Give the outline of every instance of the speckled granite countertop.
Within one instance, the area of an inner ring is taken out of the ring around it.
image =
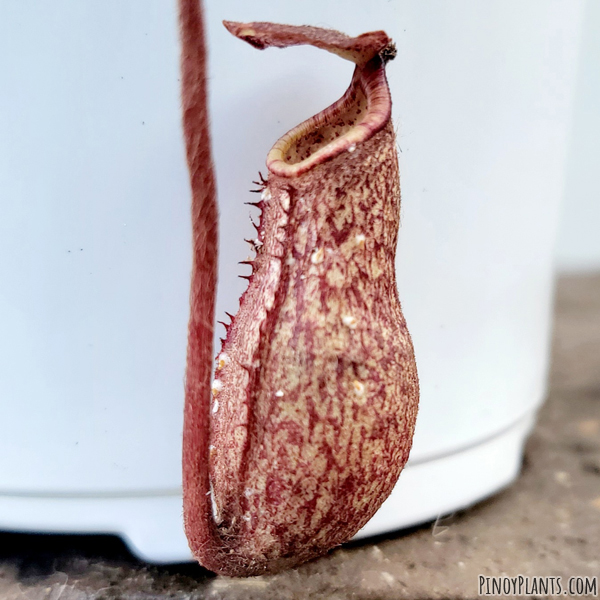
[[[478,575],[553,575],[567,578],[574,575],[600,576],[600,275],[561,277],[558,287],[550,395],[527,446],[522,476],[511,488],[468,510],[431,525],[364,543],[347,545],[325,558],[280,575],[239,580],[216,577],[195,565],[178,565],[156,568],[135,562],[117,538],[0,534],[0,599],[50,600],[140,598],[232,599],[321,599],[477,598]]]

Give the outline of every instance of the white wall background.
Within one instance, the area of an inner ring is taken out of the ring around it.
[[[568,155],[565,195],[557,245],[557,266],[562,271],[577,271],[600,270],[600,34],[600,0],[587,0],[583,28],[583,37],[574,103],[574,114],[571,139]]]

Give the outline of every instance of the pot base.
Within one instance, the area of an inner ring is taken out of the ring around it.
[[[104,534],[115,534],[121,536],[135,556],[151,563],[179,563],[193,560],[183,531],[181,494],[179,490],[125,495],[77,495],[54,496],[0,493],[0,529],[25,532]],[[414,464],[408,463],[391,495],[372,519],[353,539],[358,539],[381,534],[424,523],[471,505],[509,485],[517,476],[520,470],[523,447],[535,419],[534,411],[498,434],[481,442],[443,456]]]

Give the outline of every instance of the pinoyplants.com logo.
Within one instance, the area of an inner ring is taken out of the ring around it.
[[[558,596],[565,595],[598,597],[598,577],[577,576],[571,577],[566,580],[559,576],[533,577],[518,575],[514,577],[502,576],[491,577],[478,575],[478,595],[483,596]]]

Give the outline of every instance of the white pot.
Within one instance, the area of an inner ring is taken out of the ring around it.
[[[48,4],[25,0],[0,6],[0,457],[0,528],[15,530],[113,532],[122,535],[138,555],[152,561],[180,561],[190,558],[181,523],[180,468],[183,392],[191,248],[188,182],[180,123],[177,22],[174,1],[137,0],[94,3],[59,0]],[[388,69],[399,136],[403,213],[398,259],[399,293],[415,344],[422,388],[421,406],[411,460],[389,500],[363,531],[364,536],[416,524],[465,506],[507,485],[518,473],[523,443],[545,392],[552,288],[551,256],[564,175],[565,153],[582,10],[580,0],[424,1],[273,1],[207,0],[212,131],[221,213],[221,254],[218,313],[234,312],[245,282],[237,278],[253,231],[244,202],[271,145],[281,134],[341,96],[349,81],[353,65],[310,47],[260,53],[228,35],[220,19],[265,20],[335,27],[351,34],[383,28],[397,41],[399,53]]]

